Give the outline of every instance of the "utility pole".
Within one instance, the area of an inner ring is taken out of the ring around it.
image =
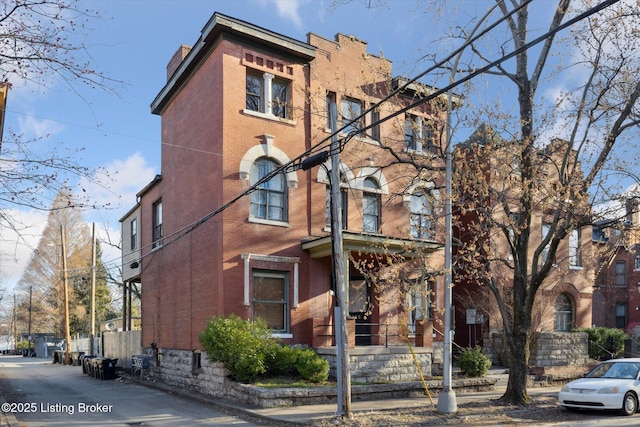
[[[69,298],[68,279],[67,270],[66,247],[66,240],[64,226],[60,225],[62,252],[63,283],[64,293],[64,308],[65,328],[66,350],[65,364],[70,365],[70,348],[71,342],[70,331],[69,308]]]
[[[347,308],[346,287],[345,289],[342,225],[342,201],[340,191],[340,162],[339,158],[340,146],[337,136],[337,112],[336,105],[332,104],[330,108],[331,130],[332,134],[330,150],[322,152],[310,157],[301,163],[300,167],[304,170],[308,170],[317,165],[327,169],[324,163],[331,154],[331,171],[327,171],[330,185],[330,207],[332,252],[332,275],[336,292],[336,305],[334,309],[334,333],[336,346],[337,408],[337,414],[343,418],[352,419],[351,402],[351,387],[350,360],[346,320]]]
[[[95,221],[92,225],[92,256],[91,279],[91,290],[90,313],[91,318],[90,333],[90,340],[89,347],[90,355],[95,355],[94,348],[95,320],[95,299],[96,277],[96,242],[95,225]]]
[[[347,314],[347,302],[344,275],[342,223],[342,203],[340,191],[340,164],[339,155],[340,149],[337,134],[337,109],[336,104],[331,104],[330,112],[331,116],[331,171],[330,175],[331,203],[331,230],[333,250],[333,266],[336,282],[336,295],[337,303],[335,309],[335,324],[340,329],[335,331],[336,337],[337,356],[342,372],[338,376],[341,387],[341,399],[339,399],[338,413],[344,418],[352,419],[351,404],[351,389],[350,358],[346,320]]]

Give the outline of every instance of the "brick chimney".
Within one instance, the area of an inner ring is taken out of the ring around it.
[[[192,47],[182,44],[177,50],[167,65],[166,70],[167,68],[167,79],[168,81],[179,66],[190,51]]]

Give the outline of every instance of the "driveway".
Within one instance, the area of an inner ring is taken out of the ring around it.
[[[4,395],[3,412],[8,414],[1,426],[15,418],[23,426],[132,426],[136,425],[153,426],[173,426],[182,425],[205,426],[256,426],[261,424],[255,424],[200,403],[182,398],[159,390],[117,380],[98,380],[83,374],[81,367],[54,364],[49,360],[16,356],[0,356],[0,394]]]

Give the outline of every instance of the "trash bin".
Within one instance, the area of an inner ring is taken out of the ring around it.
[[[81,355],[80,358],[79,362],[82,366],[83,372],[83,374],[90,374],[91,370],[91,359],[95,358],[97,356],[93,355]]]
[[[117,358],[115,359],[107,359],[103,360],[102,367],[102,378],[100,379],[107,380],[114,380],[116,377],[115,370],[118,359]]]

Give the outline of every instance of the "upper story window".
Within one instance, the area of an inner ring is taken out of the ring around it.
[[[541,227],[541,240],[545,239],[549,233],[551,229],[551,224],[547,223],[543,223]],[[544,264],[547,260],[549,254],[549,250],[551,242],[549,241],[545,246],[540,256],[541,258],[541,262]],[[554,262],[554,266],[555,264],[555,260],[553,260]]]
[[[626,278],[626,262],[622,261],[617,261],[615,265],[615,286],[620,287],[626,287],[627,283]]]
[[[287,189],[286,178],[283,172],[274,176],[269,180],[259,185],[257,189],[251,193],[250,200],[250,215],[255,218],[279,221],[287,221]],[[269,158],[263,157],[256,160],[251,169],[250,178],[250,185],[254,185],[264,177],[270,174],[278,168],[278,164]]]
[[[290,118],[290,109],[289,105],[290,97],[290,81],[277,77],[270,73],[265,72],[263,73],[247,69],[246,82],[246,109],[286,119]]]
[[[421,153],[436,153],[435,135],[433,123],[428,119],[410,114],[407,114],[405,118],[405,149]]]
[[[357,119],[362,115],[363,106],[361,101],[352,98],[344,97],[341,102],[341,115],[342,119],[341,126],[346,126],[343,130],[344,133],[350,133],[354,131],[359,131],[364,125],[362,118]]]
[[[137,219],[135,218],[131,220],[130,225],[130,249],[134,251],[137,247]]]
[[[423,192],[419,192],[411,195],[410,206],[410,232],[412,238],[425,239],[429,239],[433,238],[433,228],[432,217],[433,213],[432,209],[432,205],[427,194]]]
[[[634,268],[634,270],[640,270],[640,255],[639,255],[635,257]]]
[[[380,229],[381,221],[381,200],[379,192],[380,191],[380,187],[377,181],[374,178],[368,177],[363,180],[363,232],[378,233]]]
[[[348,188],[341,188],[340,190],[341,204],[342,228],[346,230],[347,229],[348,211]],[[329,229],[332,225],[331,212],[331,188],[327,184],[326,189],[326,197],[325,214],[326,220],[325,224]]]
[[[159,200],[153,204],[153,215],[152,222],[153,226],[152,235],[152,248],[162,246],[163,228],[162,200]]]
[[[581,233],[580,229],[573,229],[569,237],[569,267],[582,267],[581,241]]]

